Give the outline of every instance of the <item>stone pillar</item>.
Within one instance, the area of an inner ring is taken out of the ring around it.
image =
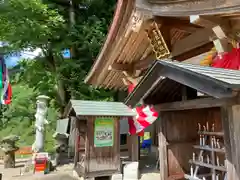
[[[49,123],[48,122],[46,119],[47,111],[47,102],[49,98],[48,96],[41,95],[37,97],[37,108],[35,116],[36,120],[35,123],[36,133],[35,137],[35,141],[32,147],[32,148],[35,153],[39,152],[43,152],[44,150],[44,128],[45,130],[44,125]]]

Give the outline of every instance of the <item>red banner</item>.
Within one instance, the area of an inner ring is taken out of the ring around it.
[[[239,70],[240,64],[240,49],[238,48],[233,48],[231,52],[227,52],[222,54],[217,55],[213,61],[212,65],[210,66],[217,68],[231,69],[235,70]]]

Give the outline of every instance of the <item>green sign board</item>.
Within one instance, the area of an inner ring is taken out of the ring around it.
[[[95,122],[94,133],[94,146],[97,147],[108,147],[113,146],[114,140],[114,120],[111,118],[96,118]]]

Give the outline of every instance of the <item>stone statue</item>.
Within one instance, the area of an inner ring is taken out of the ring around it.
[[[32,149],[35,153],[39,152],[43,152],[44,150],[44,125],[47,124],[48,124],[48,122],[46,118],[48,108],[47,107],[47,102],[49,98],[48,96],[42,95],[37,97],[37,103],[36,101],[37,107],[37,108],[35,116],[36,119],[35,124],[36,131],[35,140],[34,144],[32,145]]]
[[[4,168],[14,168],[15,166],[15,151],[16,151],[20,148],[16,146],[16,140],[17,142],[20,138],[19,137],[14,135],[9,135],[11,136],[8,136],[4,138],[0,141],[0,147],[1,149],[4,153]]]

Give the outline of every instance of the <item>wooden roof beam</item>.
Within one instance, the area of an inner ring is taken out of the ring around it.
[[[150,65],[153,63],[156,58],[155,58],[154,54],[153,54],[149,56],[144,59],[141,60],[134,63],[133,65],[133,69],[136,70],[141,70],[145,69]]]
[[[108,70],[119,71],[132,71],[133,67],[131,64],[126,64],[114,63],[108,67]]]
[[[214,45],[216,49],[218,52],[219,53],[227,52],[231,51],[233,47],[232,44],[230,44],[226,34],[223,29],[219,26],[217,26],[213,28],[213,32],[216,34],[217,38],[218,39],[213,40]]]
[[[190,24],[189,20],[182,19],[170,17],[155,17],[156,20],[161,19],[163,25],[166,26],[170,27],[171,28],[176,28],[181,30],[184,31],[191,33],[193,33],[200,29],[201,28],[203,28],[191,23]]]
[[[219,39],[227,38],[232,39],[238,39],[240,38],[236,36],[234,30],[232,29],[230,21],[225,19],[214,16],[205,16],[193,15],[195,16],[190,16],[190,22],[197,25],[201,26],[205,28],[212,29],[216,35]],[[218,30],[221,29],[221,32]],[[217,30],[214,29],[218,28],[217,29]]]
[[[182,39],[177,41],[172,47],[172,51],[171,53],[172,57],[180,56],[181,55],[185,53],[193,50],[208,44],[209,43],[211,43],[210,37],[214,37],[215,35],[212,30],[213,29],[202,29],[200,30],[199,30],[194,33],[193,33],[185,38]]]
[[[126,64],[114,63],[108,67],[109,72],[110,70],[115,71],[120,71],[133,72],[139,70],[146,69],[153,61],[154,63],[155,58],[151,56],[149,57],[148,57],[144,59],[131,64]]]
[[[194,16],[190,16],[190,23],[206,28],[210,28],[211,29],[217,26],[221,25],[224,29],[228,30],[231,29],[230,22],[227,20],[222,18],[210,16],[206,16],[192,15]]]
[[[216,49],[219,53],[227,52],[231,51],[232,47],[231,43],[229,43],[229,39],[236,39],[236,38],[233,32],[229,21],[225,19],[217,17],[211,17],[195,15],[194,16],[190,16],[190,22],[206,28],[212,29],[214,33],[216,36],[217,37],[213,38],[213,42]]]
[[[141,78],[142,77],[132,77],[134,76],[125,71],[123,71],[123,73],[125,76],[125,77],[127,80],[128,81],[132,84],[137,85]]]
[[[131,84],[126,78],[122,78],[123,83],[125,86],[129,86]]]

